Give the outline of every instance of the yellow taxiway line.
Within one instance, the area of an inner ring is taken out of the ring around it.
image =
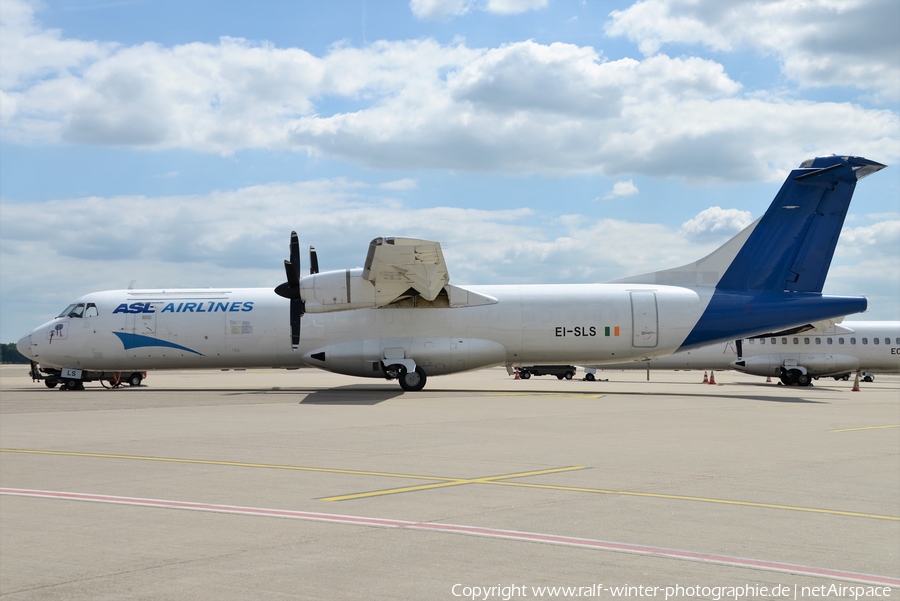
[[[329,497],[318,499],[325,501],[341,501],[408,492],[459,485],[483,483],[493,483],[508,479],[588,469],[584,466],[565,467],[508,474],[469,479],[459,479],[447,480],[439,483],[374,491]]]
[[[461,478],[343,469],[271,464],[146,456],[58,451],[0,448],[0,453],[13,453],[148,461],[286,470],[424,480],[431,480],[429,484],[321,498],[320,500],[333,501],[357,499],[468,484],[481,484],[587,493],[688,501],[834,515],[894,521],[900,521],[900,517],[894,516],[818,508],[670,494],[619,490],[613,490],[509,481],[509,479],[587,469],[585,466],[574,466],[475,478]],[[881,428],[898,426],[877,426]]]
[[[879,429],[900,428],[900,424],[893,424],[891,425],[872,426],[849,428],[832,430],[829,432],[836,433],[853,431],[870,430]]]

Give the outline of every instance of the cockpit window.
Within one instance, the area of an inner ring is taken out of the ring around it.
[[[69,305],[66,309],[57,316],[59,318],[66,317],[75,309],[76,305],[76,304],[72,303],[74,304]]]
[[[57,317],[82,318],[85,308],[85,303],[78,303],[69,306]]]
[[[98,314],[98,309],[94,303],[87,303],[84,314],[84,317],[87,318],[96,317]]]

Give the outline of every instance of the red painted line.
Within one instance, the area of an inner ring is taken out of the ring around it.
[[[879,586],[900,587],[900,578],[748,558],[744,558],[643,545],[557,535],[451,524],[407,521],[323,513],[202,503],[69,492],[7,488],[0,488],[0,494],[27,497],[60,499],[163,508],[270,517],[277,517],[374,527],[401,528],[479,536],[589,548],[613,552],[618,552],[723,565],[808,576],[829,578]]]

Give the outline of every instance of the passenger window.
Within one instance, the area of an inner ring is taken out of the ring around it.
[[[851,345],[855,345],[856,343],[856,339],[855,337],[851,337],[850,339],[850,343]]]
[[[873,344],[879,344],[879,337],[878,339],[877,337],[873,339]]]
[[[810,339],[807,337],[805,337],[804,340],[804,344],[810,344]]]
[[[862,344],[866,345],[867,343],[868,345],[868,339],[865,337],[863,337],[862,340]]]
[[[98,314],[98,309],[94,303],[88,303],[86,306],[84,316],[86,318],[96,317]]]
[[[833,344],[833,339],[829,337],[828,339],[827,337],[827,344],[829,345]]]
[[[838,343],[842,345],[844,344],[844,339],[845,338],[841,337],[838,339]]]
[[[787,343],[787,338],[782,338],[782,344],[786,345]],[[795,337],[794,341],[796,344],[797,339]]]
[[[753,339],[749,339],[748,341],[751,345],[755,343],[755,340]]]
[[[821,344],[821,339],[817,337],[815,340],[815,341],[817,345]]]
[[[765,339],[763,338],[761,339],[760,340],[760,344],[763,345],[766,343]]]
[[[772,338],[771,340],[771,344],[773,344],[773,345],[777,343],[777,339],[776,338]]]

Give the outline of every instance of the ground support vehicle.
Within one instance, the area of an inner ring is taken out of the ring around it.
[[[74,369],[43,368],[36,362],[32,361],[29,374],[35,382],[42,380],[48,388],[54,388],[58,385],[67,390],[84,390],[84,382],[100,381],[104,387],[115,388],[126,384],[133,387],[140,386],[147,373],[143,371],[117,372],[93,371]]]
[[[522,366],[518,367],[519,377],[522,379],[529,379],[531,376],[554,375],[560,380],[564,379],[568,380],[572,380],[577,370],[576,366],[566,365],[537,365],[535,366]]]

